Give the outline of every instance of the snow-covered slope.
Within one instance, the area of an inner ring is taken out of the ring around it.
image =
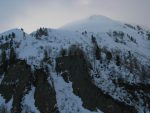
[[[113,29],[114,30],[119,30],[123,29],[124,26],[122,26],[122,23],[118,21],[113,20],[107,17],[100,15],[94,15],[90,17],[86,19],[85,19],[75,22],[68,24],[60,28],[61,29],[69,30],[78,31],[85,31],[85,30],[89,32],[105,32]]]
[[[148,58],[150,56],[150,52],[149,51],[150,47],[149,45],[150,41],[148,39],[148,35],[150,31],[145,27],[141,27],[137,25],[133,26],[135,25],[126,24],[110,19],[110,18],[99,15],[95,15],[86,19],[72,23],[71,23],[60,28],[61,29],[70,31],[79,32],[86,35],[86,37],[90,37],[93,33],[97,38],[97,40],[101,46],[105,46],[111,49],[121,49],[121,51],[126,50],[130,50],[140,55]],[[85,33],[88,32],[88,34]],[[123,35],[121,36],[119,36],[119,35]],[[117,37],[117,33],[118,35]],[[117,42],[119,43],[116,43]]]
[[[6,51],[7,55],[7,59],[9,59],[10,48],[13,47],[17,55],[17,59],[26,60],[27,64],[32,67],[32,71],[43,68],[43,66],[47,66],[50,73],[48,78],[49,84],[53,85],[56,92],[57,106],[60,112],[61,113],[91,113],[101,113],[100,108],[98,108],[95,112],[87,109],[82,106],[82,99],[79,95],[75,95],[73,91],[72,82],[66,83],[61,75],[64,72],[59,73],[55,70],[56,64],[56,58],[62,57],[61,52],[62,50],[66,50],[65,57],[69,56],[69,52],[70,46],[75,45],[84,51],[87,58],[92,68],[90,68],[90,74],[92,78],[91,82],[92,81],[95,85],[97,87],[110,96],[115,100],[122,102],[129,106],[134,106],[139,113],[150,112],[148,100],[150,96],[149,92],[145,92],[144,88],[139,88],[138,85],[141,84],[150,85],[150,77],[149,73],[150,67],[150,30],[141,26],[126,24],[113,20],[103,16],[99,16],[95,15],[83,20],[70,24],[66,25],[59,29],[43,29],[35,31],[30,34],[26,34],[23,30],[17,29],[10,30],[4,33],[0,34],[0,48],[1,52]],[[34,98],[32,103],[28,104],[28,100],[26,99],[29,95],[32,99],[34,92],[35,87],[32,87],[31,91],[25,95],[22,105],[28,105],[33,106],[30,111],[39,111],[35,105],[29,105],[34,103]],[[135,89],[133,92],[125,89],[127,85],[131,87],[137,87],[141,90],[141,92]],[[45,55],[45,50],[51,62],[50,64],[44,61]],[[98,54],[101,59],[97,59],[95,53],[95,48],[99,48],[100,53]],[[116,64],[116,56],[119,56],[120,61],[119,65]],[[106,56],[109,51],[112,57],[110,59]],[[4,75],[3,73],[0,77],[0,81],[3,81]],[[0,103],[4,102],[3,98],[0,94]],[[15,34],[14,38],[8,35],[13,33]],[[141,75],[146,72],[148,74]],[[10,44],[12,40],[13,44]],[[136,99],[133,99],[135,95]],[[9,101],[12,102],[12,99]],[[143,99],[143,95],[145,96]],[[123,80],[123,82],[120,81]]]

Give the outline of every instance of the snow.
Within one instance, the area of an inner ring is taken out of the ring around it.
[[[86,19],[64,26],[59,29],[48,29],[48,36],[43,36],[38,39],[34,36],[35,32],[28,34],[24,34],[22,30],[18,29],[13,29],[3,33],[0,36],[4,36],[9,34],[13,32],[16,34],[16,38],[13,40],[19,44],[19,48],[16,48],[17,56],[20,59],[26,60],[29,65],[31,65],[33,70],[36,68],[40,68],[42,64],[41,63],[44,57],[44,50],[48,51],[48,54],[51,59],[53,67],[53,71],[51,73],[54,83],[55,88],[58,107],[61,113],[65,113],[69,112],[74,113],[95,113],[87,110],[88,109],[83,108],[81,99],[77,96],[73,94],[72,83],[65,83],[61,76],[57,75],[55,71],[55,60],[59,55],[59,53],[62,48],[67,49],[72,45],[76,44],[80,46],[85,51],[86,55],[89,59],[90,62],[94,68],[94,70],[91,70],[91,75],[96,74],[96,70],[100,70],[100,75],[104,75],[99,78],[94,78],[95,84],[105,92],[112,96],[113,98],[126,103],[130,105],[135,105],[135,104],[128,99],[128,95],[127,91],[122,88],[118,86],[116,87],[114,83],[112,83],[110,73],[114,71],[117,73],[116,77],[124,78],[128,83],[135,84],[140,82],[139,77],[130,73],[125,67],[122,67],[121,70],[116,65],[114,59],[110,62],[109,66],[106,62],[107,68],[100,68],[105,66],[104,65],[100,65],[98,61],[95,61],[92,54],[93,50],[93,45],[91,41],[91,35],[93,35],[96,39],[98,46],[102,48],[106,48],[110,51],[120,51],[120,55],[124,56],[130,51],[138,60],[141,64],[149,66],[150,62],[150,41],[145,38],[146,36],[147,29],[143,28],[144,34],[139,34],[137,28],[133,29],[128,27],[123,23],[119,22],[103,16],[95,15]],[[24,108],[28,108],[31,106],[30,110],[39,113],[37,109],[34,104],[35,103],[34,96],[35,87],[32,86],[31,91],[27,94],[25,96],[22,102]],[[113,36],[113,31],[123,32],[124,34],[123,40],[122,38]],[[127,34],[131,36],[136,39],[136,43],[130,40]],[[137,110],[138,108],[140,113],[143,109],[140,105],[136,105]],[[0,95],[0,104],[4,103],[4,99]],[[118,39],[125,43],[114,42],[116,38],[120,38]],[[3,44],[7,42],[3,39],[0,43]],[[0,83],[3,81],[3,75],[0,79]],[[104,60],[105,62],[105,53],[102,54]],[[86,30],[88,32],[85,34],[81,34]],[[52,80],[48,82],[52,85]],[[102,111],[96,111],[100,113]],[[23,113],[26,111],[21,111]]]
[[[5,100],[1,95],[0,93],[0,105],[4,104],[5,102]]]
[[[122,30],[122,25],[121,27],[120,22],[116,21],[113,20],[107,17],[100,15],[94,15],[92,16],[88,17],[90,18],[85,19],[75,22],[68,24],[60,28],[61,29],[76,31],[85,31],[85,30],[89,32],[105,32],[113,29],[117,29],[116,30],[121,28]]]
[[[0,93],[0,107],[5,107],[6,108],[8,113],[12,113],[11,112],[12,107],[13,99],[12,97],[11,100],[9,102],[5,103],[5,100],[1,95]]]
[[[2,81],[4,77],[4,76],[3,74],[0,78],[0,85]]]
[[[11,111],[13,102],[13,98],[11,98],[11,99],[7,104],[6,102],[6,107],[8,111]]]
[[[33,86],[32,85],[31,89],[28,94],[25,95],[22,101],[22,106],[24,107],[21,107],[26,109],[22,109],[24,110],[20,113],[26,113],[26,111],[31,112],[40,113],[40,112],[35,106],[35,102],[34,97],[35,87]]]
[[[71,81],[70,83],[66,83],[61,76],[56,74],[57,73],[52,73],[51,72],[54,83],[54,85],[56,93],[57,102],[59,110],[62,113],[69,113],[67,112],[72,113],[103,113],[99,110],[96,111],[98,112],[92,112],[84,108],[83,108],[81,99],[73,93],[72,85]]]

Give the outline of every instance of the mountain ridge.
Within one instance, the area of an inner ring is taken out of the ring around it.
[[[70,27],[66,29],[58,29],[40,28],[30,34],[25,33],[24,29],[13,29],[0,34],[0,62],[0,109],[5,108],[9,112],[17,110],[17,112],[25,113],[29,113],[33,112],[38,113],[83,113],[120,113],[124,112],[139,113],[149,113],[150,109],[149,99],[150,93],[147,89],[150,84],[150,47],[150,34],[149,30],[137,25],[134,26],[129,24],[122,24],[102,16],[94,16],[89,18],[84,22],[82,21],[78,23],[76,29],[71,29]],[[82,29],[82,24],[87,24],[86,29]],[[98,25],[108,25],[101,30],[102,27]],[[29,99],[33,100],[30,104]],[[17,95],[21,95],[19,99]],[[100,23],[99,20],[103,20]],[[43,98],[43,100],[39,99]]]

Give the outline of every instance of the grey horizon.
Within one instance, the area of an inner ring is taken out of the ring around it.
[[[41,0],[14,0],[10,2],[10,0],[1,0],[0,3],[0,33],[4,31],[8,30],[12,28],[17,28],[21,27],[25,29],[26,32],[31,32],[40,27],[57,28],[58,28],[66,24],[77,20],[82,19],[95,14],[100,15],[98,14],[103,15],[111,18],[117,20],[124,22],[138,24],[150,27],[150,13],[147,11],[150,11],[150,0]]]

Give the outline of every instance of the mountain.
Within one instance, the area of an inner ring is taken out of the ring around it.
[[[117,30],[117,29],[119,30],[123,28],[123,27],[120,22],[116,21],[104,16],[98,15],[95,15],[91,16],[89,18],[85,19],[75,22],[68,24],[60,28],[63,29],[68,30],[79,31],[83,31],[85,30],[91,32],[104,32],[114,29],[112,30]]]
[[[28,35],[23,29],[13,29],[0,34],[0,51],[1,55],[0,64],[0,112],[24,113],[150,113],[150,90],[149,92],[150,83],[150,30],[146,27],[119,22],[100,15],[95,15],[86,19],[69,24],[57,29],[41,28]]]

